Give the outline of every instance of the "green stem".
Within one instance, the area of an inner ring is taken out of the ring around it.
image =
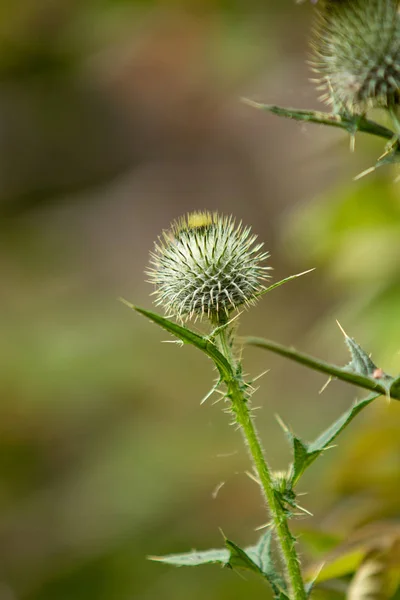
[[[232,403],[232,411],[245,439],[259,478],[277,535],[290,584],[293,600],[306,600],[307,596],[305,590],[298,557],[295,547],[295,539],[289,530],[287,514],[278,497],[274,485],[273,477],[265,458],[248,405],[248,393],[246,389],[246,384],[243,380],[240,367],[233,357],[232,348],[227,328],[223,328],[216,337],[216,343],[220,351],[231,365],[232,370],[236,375],[225,382],[228,389],[228,395]]]

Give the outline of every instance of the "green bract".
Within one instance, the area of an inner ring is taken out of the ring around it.
[[[312,42],[313,54],[312,64],[314,71],[320,75],[318,81],[319,87],[324,93],[321,98],[338,111],[363,112],[370,108],[393,106],[399,104],[400,68],[400,17],[398,0],[326,0],[318,4],[317,18]]]
[[[173,223],[169,231],[163,233],[151,255],[151,267],[148,271],[151,283],[155,284],[156,304],[163,306],[165,310],[181,319],[206,316],[216,322],[224,319],[235,309],[242,305],[252,304],[264,288],[263,281],[267,279],[267,272],[270,267],[260,265],[268,256],[268,252],[260,252],[263,244],[255,244],[256,236],[252,234],[250,228],[244,228],[240,223],[236,225],[233,217],[224,217],[215,213],[201,212],[191,214]]]

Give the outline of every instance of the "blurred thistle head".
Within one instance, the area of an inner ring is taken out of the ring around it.
[[[256,244],[256,237],[249,228],[235,223],[234,218],[207,212],[194,212],[174,222],[169,230],[163,232],[151,254],[151,267],[147,272],[150,282],[155,285],[156,304],[163,306],[166,311],[182,320],[206,316],[214,323],[223,322],[237,307],[253,304],[264,287],[263,283],[268,277],[267,271],[271,268],[262,264],[270,254],[261,251],[262,243]]]
[[[325,94],[320,98],[332,106],[337,111],[343,110],[353,113],[362,113],[370,108],[381,107],[392,107],[399,104],[400,70],[400,23],[399,0],[324,0],[318,3],[317,14],[312,43],[313,53],[312,67],[315,72],[319,74],[318,89],[323,90]]]

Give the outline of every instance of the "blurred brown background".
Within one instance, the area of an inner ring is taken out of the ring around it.
[[[335,318],[390,372],[400,372],[400,189],[390,168],[354,184],[352,177],[371,164],[383,150],[381,141],[360,135],[354,156],[343,133],[281,120],[241,104],[240,97],[306,108],[319,107],[306,63],[312,8],[289,0],[208,1],[60,0],[1,2],[0,6],[0,600],[240,599],[269,596],[262,582],[209,566],[196,570],[173,569],[145,561],[146,555],[221,546],[220,529],[239,544],[253,544],[266,517],[257,486],[244,473],[250,466],[239,435],[229,428],[219,405],[199,404],[215,377],[210,363],[192,349],[161,343],[167,336],[117,302],[118,295],[151,308],[144,271],[154,239],[176,217],[195,208],[232,213],[254,228],[270,251],[275,280],[312,267],[317,271],[274,292],[242,317],[241,332],[264,335],[344,365],[348,358]],[[313,529],[344,535],[367,522],[399,517],[400,407],[381,400],[357,420],[335,449],[310,469],[301,487],[309,492],[302,503],[317,516],[293,523],[298,532]],[[261,406],[257,422],[273,469],[284,469],[290,456],[274,415],[277,411],[302,437],[311,439],[363,392],[334,382],[319,396],[324,378],[255,349],[246,350],[246,366],[253,375],[270,368],[254,401]],[[213,493],[220,482],[226,482],[214,499]],[[312,560],[303,546],[304,559]]]

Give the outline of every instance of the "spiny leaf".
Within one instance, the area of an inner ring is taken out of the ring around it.
[[[278,421],[282,427],[292,449],[293,458],[293,462],[290,468],[290,473],[289,480],[292,486],[294,483],[305,469],[309,459],[308,444],[295,436],[288,426],[278,417]]]
[[[310,460],[310,453],[307,448],[305,444],[297,437],[292,438],[294,458],[293,467],[293,476],[296,480],[297,474],[302,472],[304,465],[308,464]]]
[[[373,362],[370,357],[353,338],[349,337],[337,320],[337,323],[344,336],[346,344],[351,354],[351,362],[344,367],[361,375],[369,377],[373,377],[378,368]]]
[[[366,398],[354,404],[349,410],[344,413],[312,443],[308,445],[308,452],[320,452],[327,448],[336,438],[350,423],[357,415],[360,412],[380,396],[376,394],[372,394]]]
[[[250,552],[248,548],[249,554],[238,546],[233,542],[227,539],[226,538],[225,544],[229,552],[229,558],[226,566],[233,568],[238,568],[247,569],[252,571],[258,574],[262,574],[260,567],[256,564],[250,556]]]
[[[272,536],[272,532],[269,528],[259,539],[258,544],[254,547],[254,551],[256,555],[256,559],[260,567],[264,573],[271,573],[275,572],[275,567],[273,559],[271,550]],[[285,585],[283,581],[279,583],[283,588]]]
[[[367,376],[372,376],[374,372],[378,369],[371,359],[360,346],[356,343],[354,339],[346,336],[346,343],[350,351],[352,356],[352,361],[345,367],[350,369],[359,374]]]
[[[336,438],[350,423],[357,415],[362,410],[380,395],[374,394],[363,400],[356,403],[347,411],[340,416],[336,421],[311,443],[305,442],[293,434],[291,430],[282,422],[281,423],[292,449],[293,457],[293,461],[290,468],[289,480],[288,484],[293,488],[303,473],[314,461],[317,457],[330,447],[332,443]]]
[[[233,377],[232,369],[226,359],[218,350],[214,344],[207,338],[199,335],[188,328],[178,324],[158,314],[136,306],[121,298],[120,300],[131,309],[148,318],[166,330],[173,335],[177,337],[185,343],[193,345],[199,349],[212,359],[224,380],[229,379]]]
[[[276,593],[285,595],[286,589],[286,584],[283,578],[277,571],[272,555],[271,547],[272,541],[272,532],[269,528],[265,534],[260,537],[258,544],[254,547],[254,551],[250,549],[250,554],[254,556],[255,560]]]
[[[357,415],[362,410],[375,400],[380,395],[373,394],[363,400],[356,403],[347,411],[339,417],[336,421],[311,443],[307,444],[307,456],[302,469],[298,469],[293,478],[293,486],[297,481],[306,468],[311,465],[318,456],[327,449],[337,437],[350,423]]]
[[[175,554],[164,556],[150,556],[148,559],[176,566],[196,566],[217,563],[232,569],[242,569],[249,570],[261,576],[269,582],[277,599],[286,600],[286,585],[281,575],[277,572],[272,558],[271,549],[272,532],[269,530],[263,534],[256,545],[243,549],[230,540],[225,539],[225,544],[226,548],[220,549],[213,549],[201,552],[195,551],[182,554]]]
[[[233,568],[237,567],[242,568],[249,569],[263,576],[268,581],[272,588],[276,598],[286,599],[286,585],[284,580],[276,570],[271,551],[272,533],[269,529],[259,540],[255,546],[248,547],[244,550],[229,540],[225,540],[226,545],[230,552],[230,556],[228,564]]]
[[[256,337],[248,337],[244,339],[244,343],[268,350],[320,372],[324,373],[330,376],[347,382],[353,385],[367,389],[386,396],[390,394],[393,399],[400,400],[400,386],[391,389],[391,385],[393,381],[392,377],[378,370],[377,376],[368,376],[362,375],[346,367],[339,367],[296,350],[282,345],[267,339]]]

